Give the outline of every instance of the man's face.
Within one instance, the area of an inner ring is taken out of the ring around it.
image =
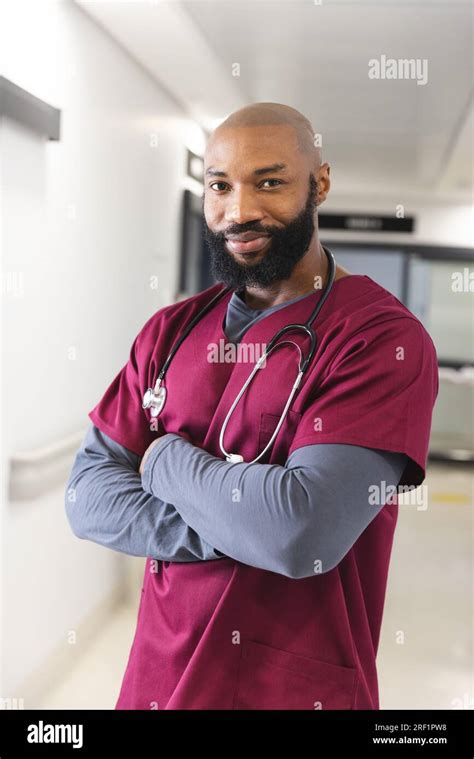
[[[215,279],[238,291],[249,285],[264,287],[289,278],[296,264],[306,253],[314,233],[314,213],[316,202],[317,184],[298,150],[293,130],[285,125],[246,128],[225,128],[210,141],[205,159],[205,190],[203,203],[205,238],[211,252],[212,273]]]

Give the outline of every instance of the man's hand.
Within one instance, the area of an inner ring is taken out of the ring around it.
[[[141,474],[143,473],[143,469],[145,464],[145,462],[150,452],[153,448],[158,442],[161,438],[161,436],[152,441],[152,442],[147,449],[140,463],[139,472]]]
[[[167,433],[165,432],[160,435],[154,440],[152,442],[147,449],[141,461],[139,469],[139,473],[142,475],[145,464],[147,458],[152,449],[158,442],[160,440],[168,434],[176,435],[179,433]],[[193,443],[187,433],[181,431],[178,435],[188,442]]]

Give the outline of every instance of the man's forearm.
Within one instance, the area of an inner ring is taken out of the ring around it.
[[[371,503],[369,487],[385,481],[387,487],[398,484],[407,460],[404,454],[374,450],[357,446],[329,444],[302,447],[292,454],[285,466],[255,463],[230,464],[212,455],[174,434],[167,434],[158,440],[147,456],[142,475],[143,486],[146,491],[166,500],[170,500],[186,522],[206,540],[228,556],[244,563],[295,578],[308,577],[317,572],[329,571],[336,566],[385,503]]]
[[[169,561],[186,562],[221,558],[221,554],[203,540],[182,518],[173,506],[144,491],[138,469],[140,458],[131,451],[118,444],[92,425],[88,430],[74,463],[65,492],[65,507],[70,526],[77,537],[93,541],[111,549],[130,555],[148,557]]]

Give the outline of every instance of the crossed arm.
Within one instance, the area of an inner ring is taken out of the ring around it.
[[[218,559],[222,556],[202,539],[181,517],[174,507],[143,491],[141,476],[138,472],[140,457],[91,425],[76,456],[66,489],[65,498],[65,507],[70,526],[77,537],[90,540],[108,548],[131,555],[156,558],[165,561],[187,562],[192,561]]]
[[[329,571],[337,565],[384,504],[370,502],[369,488],[384,481],[387,487],[398,484],[407,460],[406,455],[350,445],[334,444],[306,446],[293,452],[284,466],[265,464],[230,464],[215,457],[174,434],[165,435],[150,446],[142,462],[142,477],[139,472],[140,457],[117,443],[92,424],[76,457],[66,490],[66,513],[75,535],[128,554],[180,562],[217,559],[227,556],[244,563],[296,579]]]
[[[175,434],[166,434],[151,445],[143,467],[142,482],[144,490],[164,500],[171,500],[183,519],[207,541],[229,556],[246,564],[276,572],[296,579],[331,570],[339,563],[359,536],[385,503],[372,503],[370,488],[384,480],[388,484],[397,486],[406,463],[406,455],[373,450],[362,447],[331,444],[304,447],[293,452],[285,465],[251,463],[231,464],[208,453]]]

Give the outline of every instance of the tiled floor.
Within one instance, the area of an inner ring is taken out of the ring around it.
[[[474,476],[465,468],[454,469],[443,465],[431,465],[426,482],[429,508],[423,510],[423,504],[410,505],[400,500],[399,517],[392,557],[378,660],[381,709],[434,709],[473,708],[472,655],[473,564],[472,505],[474,498]],[[61,684],[41,702],[40,708],[63,709],[73,708],[114,709],[135,629],[137,607],[122,607],[110,620],[100,636]]]
[[[438,464],[430,467],[426,481],[427,508],[423,510],[425,503],[414,506],[402,503],[406,496],[400,499],[399,518],[394,543],[378,661],[381,709],[435,709],[474,708],[473,697],[473,528],[474,476],[464,467],[450,467]]]
[[[83,656],[78,658],[73,668],[64,679],[60,686],[48,693],[34,708],[47,709],[114,709],[118,697],[123,674],[125,670],[134,633],[138,607],[122,605],[110,618],[109,622]],[[140,587],[136,593],[140,594]]]

